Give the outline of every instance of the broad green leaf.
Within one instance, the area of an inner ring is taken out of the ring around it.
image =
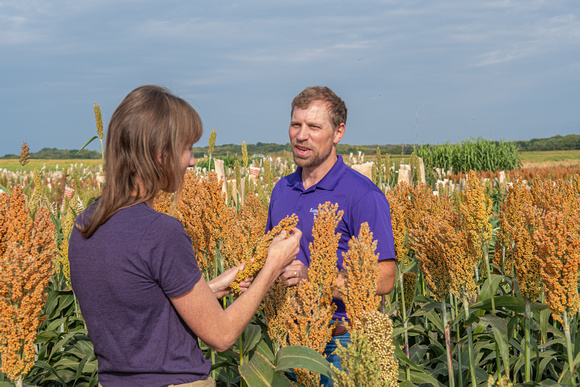
[[[479,299],[481,300],[490,299],[495,293],[497,289],[500,282],[504,279],[504,275],[491,274],[491,281],[488,277],[482,286],[481,290],[479,294]]]
[[[256,352],[250,361],[247,363],[238,367],[240,374],[249,387],[267,387],[274,386],[287,387],[291,386],[290,381],[284,376],[276,373],[274,365],[270,362],[260,353]]]
[[[63,358],[54,364],[54,368],[56,369],[63,368],[69,368],[76,372],[80,363],[78,361],[68,358]]]
[[[304,369],[322,374],[332,378],[335,374],[330,367],[330,363],[320,354],[316,351],[308,347],[302,346],[289,346],[280,349],[277,354],[276,371],[291,371],[296,368]]]
[[[400,335],[406,331],[408,331],[414,328],[414,327],[415,326],[411,325],[405,328],[404,326],[398,327],[393,329],[393,337],[398,337],[396,336]]]
[[[266,359],[273,363],[275,361],[275,357],[271,349],[268,345],[265,340],[261,340],[258,344],[256,348],[256,351],[260,353],[266,357]]]
[[[51,341],[55,339],[59,336],[59,334],[53,331],[43,331],[38,334],[37,335],[35,340],[34,343],[40,345],[44,344]]]
[[[500,355],[504,364],[504,369],[509,370],[510,368],[510,361],[509,346],[507,342],[508,334],[507,328],[507,324],[504,319],[496,316],[488,315],[480,316],[480,320],[489,324],[492,328],[495,340],[499,347]]]
[[[407,357],[399,345],[395,345],[394,348],[395,357],[401,362],[411,367],[416,368],[417,366],[409,359]]]
[[[66,385],[65,381],[64,381],[53,367],[47,363],[43,361],[36,361],[34,365],[40,368],[48,371],[50,375],[54,376],[62,385]]]
[[[245,329],[242,338],[242,354],[247,355],[257,345],[261,338],[261,330],[259,326],[254,324],[249,324]]]
[[[49,360],[55,354],[61,351],[61,349],[67,345],[75,334],[75,332],[70,332],[66,334],[60,339],[60,340],[53,348],[49,357]]]
[[[87,373],[92,373],[92,370],[88,370],[92,364],[91,365],[91,360],[94,360],[95,358],[94,354],[91,353],[84,357],[79,363],[75,377],[75,381],[77,381],[82,377],[83,373],[83,372],[87,371]],[[96,362],[95,360],[93,365],[96,369]]]
[[[423,306],[415,312],[413,313],[411,317],[418,317],[423,316],[430,312],[434,309],[438,309],[441,310],[441,303],[435,301],[429,300],[432,301],[428,304]],[[416,299],[419,297],[417,295]]]
[[[422,384],[427,383],[434,386],[445,386],[437,380],[437,379],[423,371],[424,370],[416,369],[411,369],[410,373],[412,382]]]
[[[549,316],[550,318],[551,310],[549,309],[544,309],[539,312],[540,319],[540,323],[541,335],[543,343],[547,342],[548,332]]]
[[[435,325],[440,332],[444,332],[444,328],[443,323],[438,313],[436,313],[433,309],[426,314],[426,316],[429,321]]]
[[[518,313],[524,313],[525,309],[525,301],[521,298],[510,296],[495,296],[494,299],[496,309],[500,308],[504,308],[512,311]],[[482,300],[470,306],[470,310],[479,310],[477,309],[491,310],[491,300],[490,298]],[[547,305],[545,304],[535,302],[531,304],[532,311],[541,310],[547,308]]]
[[[49,331],[59,331],[61,327],[62,326],[66,323],[67,319],[65,318],[59,318],[54,320],[49,324],[49,325],[46,330]]]

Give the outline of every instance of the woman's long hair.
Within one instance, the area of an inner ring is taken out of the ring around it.
[[[202,125],[200,117],[192,106],[162,87],[151,85],[146,85],[137,88],[130,92],[113,113],[108,127],[105,152],[105,180],[102,192],[96,203],[96,207],[88,219],[83,219],[82,224],[76,225],[83,236],[88,238],[117,211],[132,205],[153,200],[159,191],[175,192],[182,186],[184,172],[181,165],[181,158],[186,147],[196,142],[202,136]]]

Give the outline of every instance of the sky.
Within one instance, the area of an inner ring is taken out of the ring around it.
[[[146,0],[0,0],[0,154],[18,154],[25,140],[33,153],[43,148],[80,149],[96,132],[93,103],[99,103],[106,126],[116,106],[132,89],[144,84],[159,84],[186,100],[201,114],[205,133],[196,146],[207,146],[210,130],[217,129],[217,144],[287,143],[291,101],[305,86],[322,85],[330,87],[347,103],[348,115],[344,145],[457,143],[472,138],[512,141],[580,133],[580,0],[500,0],[496,1],[446,0],[431,1],[327,0],[312,1]],[[88,149],[101,150],[97,140]]]

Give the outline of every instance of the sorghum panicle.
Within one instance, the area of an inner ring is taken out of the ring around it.
[[[338,376],[333,381],[337,387],[352,386],[386,386],[390,387],[398,385],[398,362],[394,356],[393,333],[392,323],[388,316],[376,310],[365,312],[361,321],[355,322],[351,331],[351,342],[346,348],[338,346],[337,352],[341,358],[342,371],[332,367]]]
[[[252,249],[253,253],[245,262],[243,270],[237,271],[236,280],[229,285],[235,293],[239,295],[240,293],[240,283],[247,278],[256,276],[264,265],[268,254],[268,249],[274,238],[281,234],[285,230],[287,237],[290,236],[291,232],[296,226],[298,222],[298,217],[294,214],[293,214],[282,219],[272,230],[270,230],[267,234],[262,236],[257,242],[256,246]]]
[[[21,149],[20,156],[20,162],[21,166],[22,166],[26,165],[29,161],[30,156],[29,153],[29,148],[26,142],[23,142]]]
[[[16,186],[11,193],[0,195],[0,357],[2,361],[1,371],[13,380],[25,374],[32,368],[35,358],[34,342],[40,322],[39,316],[46,299],[45,289],[52,274],[52,261],[56,251],[55,228],[47,208],[41,207],[32,219],[21,188]]]
[[[373,235],[369,228],[368,223],[362,223],[358,237],[353,237],[349,242],[349,249],[347,253],[343,253],[343,265],[345,270],[343,274],[345,278],[345,285],[339,289],[346,308],[347,315],[351,321],[360,321],[365,313],[369,311],[377,310],[380,303],[380,297],[376,294],[378,275],[379,277],[378,257],[375,253],[377,241],[373,241]]]

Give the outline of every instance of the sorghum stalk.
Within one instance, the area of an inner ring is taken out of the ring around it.
[[[407,321],[406,300],[405,302],[404,284],[403,271],[404,259],[400,259],[401,267],[398,267],[398,273],[400,288],[401,292],[400,293],[402,309],[402,319],[405,330],[404,332],[405,342],[405,354],[409,359],[409,344],[407,328],[408,323]],[[410,381],[410,368],[408,364],[406,367],[406,380]]]
[[[238,347],[239,345],[239,364],[240,366],[244,364],[243,351],[243,343],[242,336],[241,334],[238,340],[239,340]],[[240,380],[240,387],[244,387],[245,385],[244,379],[242,377]]]
[[[454,387],[455,385],[454,381],[454,377],[452,357],[450,330],[445,302],[442,302],[442,313],[445,337],[446,351],[448,372],[449,378],[449,386]]]
[[[567,352],[568,360],[568,365],[569,367],[571,386],[576,387],[576,378],[577,376],[574,369],[574,359],[572,341],[571,343],[570,327],[568,319],[568,311],[565,311],[562,313],[564,322],[564,330],[566,341]]]
[[[525,382],[530,382],[531,374],[531,356],[530,352],[531,348],[530,341],[530,331],[531,309],[531,301],[524,297],[525,303],[524,329],[525,331]],[[509,377],[509,374],[506,370],[506,373]]]
[[[458,371],[459,369],[458,375],[459,379],[458,384],[463,387],[463,373],[462,356],[461,345],[459,345],[460,341],[460,334],[459,329],[456,329],[457,335],[457,340],[458,346],[457,344],[458,356]],[[456,319],[458,315],[458,301],[456,297],[450,292],[450,298],[453,304],[452,306],[452,310],[454,310],[454,319]]]
[[[477,386],[477,383],[475,375],[474,348],[472,333],[472,326],[467,326],[468,341],[469,361],[472,386]],[[463,299],[466,321],[470,317],[469,310],[469,302],[466,296],[464,294]]]
[[[486,266],[488,280],[490,281],[490,287],[491,289],[492,282],[490,265],[489,258],[489,249],[487,243],[484,242],[483,248],[485,264]],[[495,310],[495,305],[494,294],[492,291],[491,296],[491,302],[492,312],[495,316],[496,311]]]

